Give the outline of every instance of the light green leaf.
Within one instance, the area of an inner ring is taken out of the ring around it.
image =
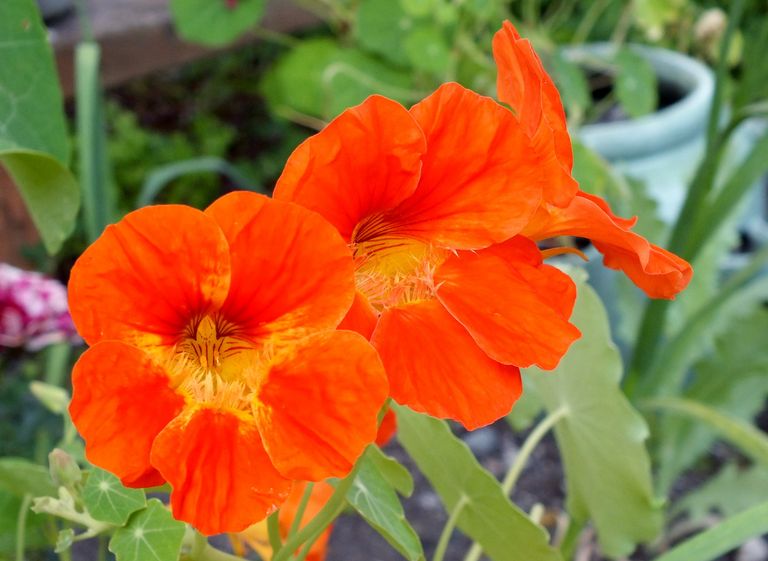
[[[29,494],[34,497],[45,496],[56,496],[57,490],[51,479],[47,468],[24,459],[20,458],[5,457],[0,459],[0,488],[19,497]]]
[[[655,111],[658,104],[658,88],[656,74],[652,65],[646,58],[627,48],[621,48],[613,60],[616,66],[615,90],[618,101],[629,116],[637,118]]]
[[[61,553],[69,549],[72,545],[75,536],[73,528],[68,528],[58,532],[57,538],[54,549],[54,553]]]
[[[397,71],[358,50],[344,49],[331,40],[324,38],[306,40],[276,62],[262,80],[261,89],[274,113],[291,118],[292,113],[329,120],[348,107],[358,104],[373,93],[379,93],[400,101],[417,100],[409,90],[411,79],[408,75]]]
[[[124,487],[118,478],[105,470],[94,468],[88,476],[82,495],[82,500],[90,515],[97,520],[120,526],[126,522],[131,514],[147,505],[143,489],[131,489]]]
[[[768,501],[730,518],[710,529],[689,539],[656,559],[655,561],[710,561],[717,558],[721,555],[736,548],[741,544],[753,537],[768,533]]]
[[[50,45],[34,0],[18,0],[0,3],[0,60],[4,61],[0,67],[0,165],[4,166],[19,189],[49,253],[55,253],[74,227],[79,201],[79,192],[76,182],[66,167],[69,159],[69,148],[61,95]]]
[[[369,447],[361,461],[360,468],[352,486],[347,493],[346,497],[348,501],[367,522],[374,528],[396,549],[409,561],[417,561],[423,558],[423,549],[418,536],[406,519],[402,506],[395,491],[378,466],[379,460],[374,459],[377,448]]]
[[[453,435],[445,422],[416,413],[404,407],[392,405],[398,417],[398,430],[397,437],[439,495],[447,511],[451,513],[460,501],[464,505],[457,519],[457,527],[480,545],[489,557],[495,561],[516,561],[525,560],[548,561],[562,561],[558,551],[549,546],[546,532],[532,521],[504,495],[497,480],[479,464],[467,446]]]
[[[430,16],[436,8],[440,0],[400,0],[400,4],[405,13],[414,17],[419,17]]]
[[[571,321],[582,331],[582,337],[574,343],[555,371],[543,372],[532,368],[527,370],[525,382],[533,385],[550,413],[564,407],[570,412],[554,428],[564,467],[567,487],[567,508],[572,517],[581,521],[591,519],[596,529],[602,551],[611,558],[631,554],[637,543],[650,541],[656,537],[661,528],[662,520],[660,505],[653,495],[650,462],[644,443],[648,435],[648,429],[642,417],[633,408],[620,389],[622,366],[618,351],[611,340],[606,312],[594,291],[580,280],[575,308]]]
[[[449,70],[451,63],[451,50],[440,28],[430,25],[420,25],[409,33],[405,39],[403,47],[413,68],[427,72],[435,77],[442,77]]]
[[[415,24],[415,19],[404,11],[400,3],[395,0],[364,0],[360,3],[357,14],[354,31],[356,40],[362,47],[382,56],[396,64],[404,66],[408,64],[408,57],[403,47],[405,41]]]
[[[564,105],[568,112],[569,121],[578,123],[582,121],[587,108],[591,105],[591,96],[584,70],[576,63],[568,59],[562,52],[558,50],[551,59],[552,66],[551,70],[555,81],[562,96]]]
[[[374,464],[378,470],[390,485],[402,495],[408,497],[413,493],[414,487],[413,479],[408,470],[395,459],[383,453],[380,448],[371,445],[366,452],[366,456],[367,460]]]
[[[506,420],[515,431],[521,432],[527,430],[533,423],[543,410],[543,405],[540,398],[532,387],[528,386],[515,404],[511,412],[507,415]]]
[[[20,509],[24,506],[23,498],[7,493],[4,489],[0,489],[0,560],[7,560],[14,559],[16,543],[17,529]],[[51,548],[46,535],[46,522],[50,520],[47,516],[41,515],[30,511],[27,515],[24,536],[25,550]]]
[[[147,508],[133,515],[126,527],[118,529],[109,542],[109,550],[114,553],[118,561],[178,561],[185,530],[185,524],[174,519],[171,514],[158,499],[150,499]]]
[[[752,425],[730,415],[725,414],[704,404],[688,399],[669,397],[662,397],[648,400],[642,403],[645,407],[682,414],[707,424],[714,429],[717,433],[759,464],[768,467],[768,435]]]
[[[715,476],[700,487],[694,490],[675,503],[671,517],[687,512],[688,519],[695,521],[702,520],[712,512],[716,511],[727,518],[759,504],[765,499],[765,491],[768,487],[768,469],[761,466],[754,466],[744,470],[734,463],[730,463]]]
[[[171,0],[170,4],[171,14],[176,28],[180,36],[189,41],[212,46],[222,45],[232,42],[256,24],[262,16],[266,0],[235,0],[231,2],[227,0]]]

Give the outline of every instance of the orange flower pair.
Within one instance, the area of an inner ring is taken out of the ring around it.
[[[342,238],[322,218],[298,206],[250,193],[234,193],[218,200],[204,212],[181,206],[156,206],[135,211],[107,230],[80,258],[73,269],[69,287],[72,318],[90,348],[80,357],[73,374],[72,418],[85,440],[88,460],[118,475],[127,486],[144,487],[170,482],[173,514],[207,534],[242,530],[281,506],[296,480],[318,480],[344,476],[377,433],[377,415],[387,396],[387,381],[374,348],[357,333],[334,330],[350,306],[354,295],[353,260]]]
[[[567,275],[545,263],[535,241],[559,235],[588,236],[605,255],[606,266],[622,269],[651,296],[670,298],[687,284],[692,271],[687,263],[629,231],[633,222],[615,217],[601,199],[581,192],[571,176],[572,154],[560,98],[529,44],[507,23],[493,41],[499,72],[499,96],[514,112],[457,84],[447,84],[409,110],[379,95],[344,113],[294,151],[275,189],[275,201],[250,193],[228,194],[203,212],[180,206],[150,207],[134,212],[109,229],[81,256],[70,277],[70,306],[77,329],[91,347],[78,361],[73,376],[72,418],[86,441],[88,458],[134,487],[171,483],[173,514],[207,534],[242,530],[284,503],[295,481],[344,476],[377,433],[376,417],[387,395],[417,410],[476,428],[506,415],[522,391],[519,367],[554,368],[580,332],[569,322],[576,287]]]

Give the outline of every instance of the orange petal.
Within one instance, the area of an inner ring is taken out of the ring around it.
[[[635,221],[620,218],[614,215],[603,199],[580,191],[567,208],[561,208],[544,204],[524,232],[526,236],[538,240],[563,235],[577,236],[591,239],[596,248],[604,255],[604,264],[611,269],[621,270],[650,297],[671,299],[686,287],[692,276],[693,272],[689,263],[664,249],[650,243],[646,239],[630,230]]]
[[[379,352],[390,380],[391,395],[397,402],[436,417],[455,419],[469,429],[474,429],[488,424],[507,414],[522,391],[519,369],[513,366],[505,366],[488,357],[477,345],[463,326],[448,313],[439,301],[432,299],[389,309],[384,312],[371,340]]]
[[[378,446],[383,447],[390,441],[396,432],[397,428],[397,423],[396,416],[392,410],[393,409],[388,408],[379,426],[379,427],[375,442]]]
[[[79,258],[72,269],[69,285],[69,301],[71,314],[81,336],[91,345],[104,339],[115,339],[142,346],[175,344],[176,340],[191,317],[223,302],[228,292],[230,268],[227,243],[216,223],[200,211],[180,205],[150,206],[130,213],[115,225],[108,226],[104,232]]]
[[[570,346],[580,335],[579,330],[568,322],[576,297],[575,285],[569,277],[554,267],[541,264],[535,265],[530,262],[540,258],[540,252],[534,243],[522,237],[516,237],[500,246],[477,252],[460,252],[449,257],[435,273],[438,298],[448,310],[469,332],[476,342],[491,358],[505,364],[527,367],[535,364],[546,369],[554,368]]]
[[[573,157],[571,142],[567,129],[566,119],[559,93],[529,41],[521,38],[512,24],[507,21],[495,35],[493,41],[493,53],[498,68],[497,89],[499,100],[508,104],[513,108],[536,148],[543,154],[553,153],[559,162],[562,172],[544,187],[544,196],[547,201],[564,207],[575,195],[579,186],[572,177]]]
[[[354,265],[350,250],[334,228],[319,215],[295,204],[278,201],[250,192],[235,192],[220,198],[207,209],[206,213],[218,222],[228,241],[231,253],[232,275],[230,294],[222,308],[222,316],[249,332],[253,337],[266,336],[277,331],[336,327],[351,305],[354,294]]]
[[[513,114],[489,98],[481,96],[455,83],[442,85],[434,94],[412,107],[411,112],[426,134],[428,147],[420,183],[414,194],[395,211],[400,230],[418,239],[425,239],[444,247],[463,249],[478,249],[509,238],[521,230],[541,200],[542,185],[549,181],[550,166],[545,165],[534,151],[526,134]]]
[[[98,343],[86,351],[76,363],[72,375],[73,395],[69,410],[73,421],[86,443],[86,454],[90,462],[115,474],[127,485],[133,487],[146,487],[160,485],[165,481],[150,464],[150,451],[154,438],[181,410],[184,400],[169,387],[169,378],[166,371],[141,350],[120,342],[109,341]]]
[[[314,335],[302,341],[288,354],[278,355],[274,360],[259,393],[260,406],[257,410],[257,419],[266,448],[277,469],[287,478],[315,481],[346,475],[366,446],[375,440],[377,432],[377,416],[388,394],[388,384],[380,361],[375,351],[363,337],[350,331],[334,331]]]
[[[356,291],[354,301],[350,309],[347,314],[339,325],[337,329],[354,331],[360,334],[368,340],[371,336],[378,320],[378,314],[361,292]]]
[[[172,486],[171,504],[174,517],[190,524],[206,535],[240,531],[267,516],[281,505],[288,495],[292,482],[282,477],[275,469],[265,451],[256,425],[232,412],[207,408],[187,409],[158,435],[152,448],[151,462]]]
[[[424,136],[408,111],[396,102],[380,96],[371,96],[361,104],[345,111],[320,132],[303,142],[290,157],[274,191],[274,198],[295,202],[320,213],[334,225],[346,240],[350,241],[355,226],[366,217],[393,208],[413,192],[418,181],[422,155],[426,149]]]

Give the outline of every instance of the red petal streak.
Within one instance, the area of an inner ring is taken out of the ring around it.
[[[265,452],[256,425],[226,411],[204,408],[185,411],[164,429],[155,440],[151,455],[152,463],[172,486],[171,503],[174,517],[190,524],[206,535],[228,532],[237,532],[262,519],[278,508],[288,495],[293,483],[279,475]]]
[[[455,419],[469,429],[474,429],[488,424],[507,414],[522,392],[519,368],[512,366],[505,366],[491,359],[478,347],[464,327],[453,318],[438,301],[433,299],[389,309],[384,312],[371,340],[379,352],[390,380],[391,395],[397,402],[436,417]]]
[[[295,202],[320,213],[338,229],[346,241],[350,241],[355,226],[365,218],[391,209],[413,193],[419,177],[422,155],[426,149],[424,136],[408,111],[396,102],[380,96],[371,96],[361,104],[345,111],[324,129],[301,144],[290,157],[274,191],[274,198]]]
[[[377,415],[388,394],[387,380],[380,361],[375,351],[363,337],[350,331],[337,331],[314,335],[301,342],[290,355],[278,356],[269,371],[258,398],[261,406],[257,411],[257,420],[268,452],[277,469],[285,476],[294,479],[317,481],[330,477],[341,477],[347,474],[366,446],[375,440],[377,432]]]
[[[576,297],[575,285],[569,277],[554,267],[531,262],[540,259],[539,251],[533,242],[520,236],[495,247],[475,253],[461,252],[448,258],[435,274],[438,298],[448,310],[469,332],[477,343],[491,358],[505,364],[527,367],[535,364],[546,369],[554,368],[570,346],[580,335],[578,329],[568,322]]]
[[[160,485],[165,481],[150,464],[150,451],[154,438],[181,410],[184,400],[169,387],[169,379],[164,369],[155,363],[141,350],[123,343],[110,341],[96,344],[82,355],[74,367],[72,378],[73,394],[70,411],[74,424],[86,442],[86,455],[91,462],[117,475],[125,485],[139,487]]]

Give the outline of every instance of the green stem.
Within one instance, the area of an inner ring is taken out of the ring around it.
[[[569,414],[570,410],[564,405],[547,414],[537,425],[528,436],[500,485],[505,496],[509,496],[533,451],[547,433],[562,419]],[[476,542],[474,542],[465,556],[464,561],[478,561],[482,553],[482,547]]]
[[[631,26],[634,9],[634,0],[630,0],[625,5],[621,13],[620,18],[612,35],[610,40],[614,47],[620,47],[626,40],[627,35]]]
[[[288,533],[288,537],[289,537],[296,533],[300,527],[306,508],[311,496],[314,486],[313,482],[306,483],[304,491]]]
[[[554,411],[550,412],[537,425],[528,436],[503,480],[501,486],[505,496],[509,495],[514,487],[527,462],[533,451],[547,433],[562,419],[567,416],[570,412],[569,408],[565,404]]]
[[[97,561],[106,561],[107,557],[107,536],[101,533],[98,537],[98,554]]]
[[[346,494],[352,485],[360,467],[359,461],[349,474],[339,482],[334,492],[328,501],[318,514],[304,527],[286,540],[281,550],[273,556],[272,561],[286,561],[303,543],[320,535],[342,512],[346,501]]]
[[[32,500],[32,495],[28,493],[24,495],[17,517],[16,540],[15,555],[16,561],[24,561],[25,548],[26,544],[26,523],[28,514]]]
[[[533,27],[537,25],[539,17],[539,8],[537,0],[523,0],[522,10],[523,14],[523,19],[526,25],[530,27]]]
[[[432,561],[443,561],[449,542],[457,523],[458,519],[468,502],[467,498],[463,494],[453,508],[444,526],[438,541],[433,557]]]
[[[268,516],[267,521],[268,537],[274,556],[281,550],[283,545],[279,529],[279,510],[278,510]]]
[[[46,348],[45,355],[45,364],[44,381],[48,384],[60,387],[64,385],[71,348],[68,343],[56,343]]]
[[[244,561],[244,558],[221,551],[206,543],[206,545],[196,558],[192,558],[196,561]]]
[[[609,6],[611,0],[594,0],[585,14],[575,32],[572,38],[572,44],[580,44],[586,41],[593,29],[603,11]]]
[[[582,522],[571,519],[562,541],[559,546],[562,558],[566,560],[572,559],[576,548],[577,547],[579,538],[584,528],[585,524]]]
[[[94,41],[94,36],[93,29],[85,0],[75,0],[75,7],[79,22],[82,41]]]

